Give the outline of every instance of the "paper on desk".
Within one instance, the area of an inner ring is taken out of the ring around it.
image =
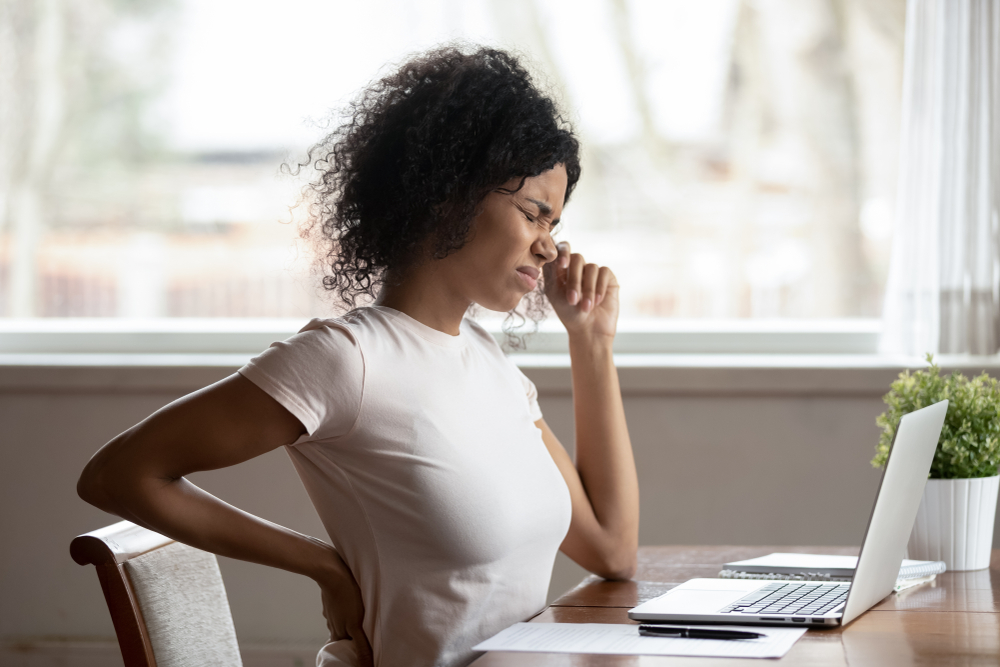
[[[641,655],[686,656],[748,658],[781,658],[805,632],[806,628],[792,628],[732,626],[711,626],[712,629],[730,629],[766,633],[766,637],[742,640],[729,640],[646,637],[638,635],[638,625],[624,624],[528,623],[518,623],[472,648],[479,651],[501,651]]]

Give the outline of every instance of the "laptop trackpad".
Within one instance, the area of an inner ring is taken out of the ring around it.
[[[655,601],[655,613],[666,614],[712,614],[717,612],[722,608],[745,595],[747,591],[682,589],[667,594]]]

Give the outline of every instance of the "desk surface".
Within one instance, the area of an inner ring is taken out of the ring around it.
[[[828,630],[809,630],[779,662],[783,665],[889,667],[900,665],[1000,665],[1000,550],[993,550],[990,569],[971,572],[949,572],[938,576],[935,582],[889,596],[846,627]],[[634,582],[609,582],[591,576],[554,602],[531,622],[568,622],[635,623],[627,618],[628,609],[656,596],[693,577],[716,577],[724,562],[762,556],[776,551],[857,555],[857,548],[815,547],[747,547],[719,546],[697,547],[640,547],[638,569]],[[733,660],[705,658],[611,656],[489,652],[474,662],[475,667],[631,665],[690,665],[694,667],[714,667],[734,664]]]

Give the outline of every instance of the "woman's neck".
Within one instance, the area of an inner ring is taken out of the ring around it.
[[[403,281],[384,284],[374,304],[394,309],[431,328],[455,336],[459,335],[461,322],[471,303],[445,287],[439,276],[435,276],[433,271],[411,271]]]

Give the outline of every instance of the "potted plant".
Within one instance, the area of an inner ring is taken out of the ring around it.
[[[872,465],[881,468],[887,461],[891,444],[902,415],[945,399],[949,400],[948,410],[908,546],[907,558],[945,561],[949,570],[974,570],[989,567],[1000,477],[997,472],[1000,459],[1000,385],[985,373],[970,379],[957,372],[943,377],[931,354],[926,356],[930,368],[901,374],[884,397],[887,409],[875,422],[882,430]]]

